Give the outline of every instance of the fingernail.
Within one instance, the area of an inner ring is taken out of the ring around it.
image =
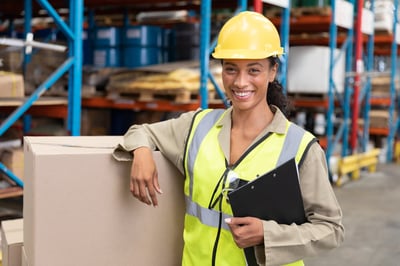
[[[225,218],[224,222],[225,220],[225,224],[226,222],[227,224],[231,223],[231,218]]]

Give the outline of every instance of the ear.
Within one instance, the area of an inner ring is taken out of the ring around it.
[[[273,65],[272,65],[269,72],[269,78],[268,76],[269,82],[273,82],[274,81],[277,74],[278,69],[278,65],[277,63]]]

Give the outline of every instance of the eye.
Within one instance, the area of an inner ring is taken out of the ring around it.
[[[260,69],[256,68],[251,68],[248,70],[249,74],[250,74],[254,75],[260,73],[261,72]]]
[[[228,66],[224,68],[224,72],[228,74],[233,74],[237,72],[236,68],[229,66]]]

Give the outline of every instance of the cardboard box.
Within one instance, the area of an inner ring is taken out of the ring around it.
[[[21,255],[23,243],[23,223],[22,219],[16,219],[10,220],[2,221],[1,226],[1,232],[2,254],[2,266],[21,266]]]
[[[121,265],[180,265],[183,245],[182,233],[184,212],[183,177],[158,151],[154,153],[159,175],[159,180],[164,193],[158,197],[160,205],[156,208],[143,204],[133,197],[129,190],[129,181],[131,162],[117,162],[111,155],[114,146],[121,140],[121,136],[112,136],[88,137],[25,137],[24,142],[25,158],[24,217],[24,244],[29,266],[58,265],[94,265],[98,266]]]
[[[21,148],[17,148],[11,149],[0,150],[0,159],[3,164],[15,175],[23,181],[24,169],[24,152],[22,148],[21,146]],[[5,174],[1,175],[4,177]]]
[[[19,98],[24,97],[24,80],[22,75],[10,72],[8,72],[0,71],[0,98]]]
[[[1,225],[2,231],[10,232],[11,231],[19,231],[23,230],[23,219],[14,219],[10,220],[6,220],[1,222]]]
[[[25,249],[24,245],[23,247],[22,245],[21,252],[21,266],[29,266],[29,264]]]
[[[329,78],[330,56],[330,48],[323,46],[293,46],[289,48],[288,65],[288,74],[287,78],[288,90],[289,93],[299,93],[324,94],[329,92]],[[338,92],[340,93],[344,91],[345,74],[345,54],[343,53],[338,60],[333,70],[333,78]],[[340,54],[340,49],[335,49],[334,54],[334,59]]]

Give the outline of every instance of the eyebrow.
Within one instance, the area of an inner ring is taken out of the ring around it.
[[[264,66],[260,63],[256,62],[254,63],[250,63],[245,66],[247,67],[258,66],[262,67]],[[233,66],[237,66],[238,65],[230,62],[225,62],[224,64]]]

